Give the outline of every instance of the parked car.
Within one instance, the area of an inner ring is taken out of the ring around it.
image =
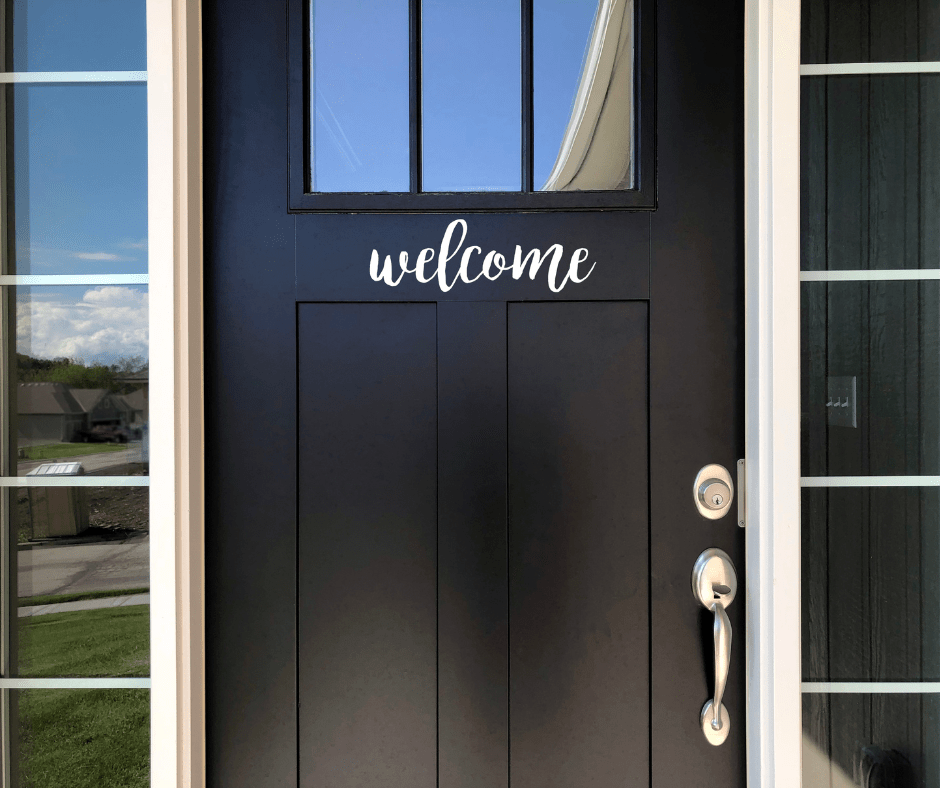
[[[81,429],[76,431],[73,437],[73,442],[114,443],[127,443],[131,437],[131,433],[127,428],[116,425],[97,425],[89,429]]]

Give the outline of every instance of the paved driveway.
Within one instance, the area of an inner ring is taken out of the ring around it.
[[[102,542],[90,544],[43,547],[17,551],[19,597],[149,587],[149,537],[145,534],[122,542]]]
[[[34,461],[30,460],[24,460],[17,463],[17,475],[25,475],[31,470],[45,463],[54,462],[78,462],[82,464],[86,474],[92,474],[107,475],[108,468],[134,463],[142,463],[142,441],[131,441],[123,451],[101,452],[53,460]]]

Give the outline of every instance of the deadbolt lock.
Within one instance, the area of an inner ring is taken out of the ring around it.
[[[697,474],[694,485],[695,502],[700,514],[709,519],[718,519],[724,516],[729,509],[734,495],[733,483],[729,473],[723,466],[713,464],[703,467]]]
[[[723,481],[716,479],[707,479],[700,488],[699,494],[701,501],[707,508],[716,510],[721,509],[730,498],[731,492],[727,485]]]

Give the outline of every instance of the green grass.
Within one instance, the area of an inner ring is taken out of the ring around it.
[[[120,589],[53,595],[42,595],[30,597],[22,597],[18,599],[18,607],[38,605],[45,605],[76,601],[134,595],[138,594],[149,593],[149,587],[138,587],[140,588]]]
[[[33,677],[78,676],[149,676],[149,604],[135,606],[57,613],[19,619],[19,661],[20,675]]]
[[[26,788],[146,788],[149,784],[149,691],[132,689],[88,690],[26,690],[18,692],[21,787]],[[149,676],[149,605],[136,606],[52,614],[19,619],[20,675],[34,677],[61,676]]]
[[[91,443],[57,443],[44,445],[25,447],[24,451],[26,459],[35,461],[42,460],[50,460],[101,453],[126,451],[126,444]]]
[[[17,692],[19,701],[20,785],[24,788],[146,788],[150,785],[149,750],[149,690],[130,689],[60,690],[37,690]]]

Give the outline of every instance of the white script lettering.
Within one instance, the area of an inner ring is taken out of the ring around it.
[[[409,256],[407,250],[399,253],[399,272],[394,272],[391,255],[386,254],[380,270],[379,250],[373,249],[370,264],[370,275],[373,281],[382,282],[392,287],[397,286],[406,274],[413,274],[420,283],[428,283],[436,276],[441,292],[449,292],[459,280],[469,285],[483,277],[494,282],[504,271],[511,271],[513,280],[521,279],[528,265],[530,280],[534,281],[544,263],[548,260],[547,282],[551,291],[558,294],[569,281],[580,284],[588,278],[596,266],[596,262],[581,276],[578,267],[587,261],[589,253],[586,248],[577,248],[571,256],[566,273],[558,283],[559,268],[564,254],[563,245],[554,243],[543,252],[536,247],[524,254],[521,246],[516,245],[512,264],[508,264],[505,256],[493,249],[484,255],[482,247],[475,245],[467,246],[460,255],[457,269],[448,276],[448,264],[457,258],[469,233],[466,220],[458,219],[451,222],[445,230],[437,256],[437,268],[424,270],[435,258],[435,250],[429,247],[421,250],[412,268],[408,264]],[[472,277],[469,271],[473,254],[484,256],[480,270]],[[459,226],[459,238],[454,237]]]

